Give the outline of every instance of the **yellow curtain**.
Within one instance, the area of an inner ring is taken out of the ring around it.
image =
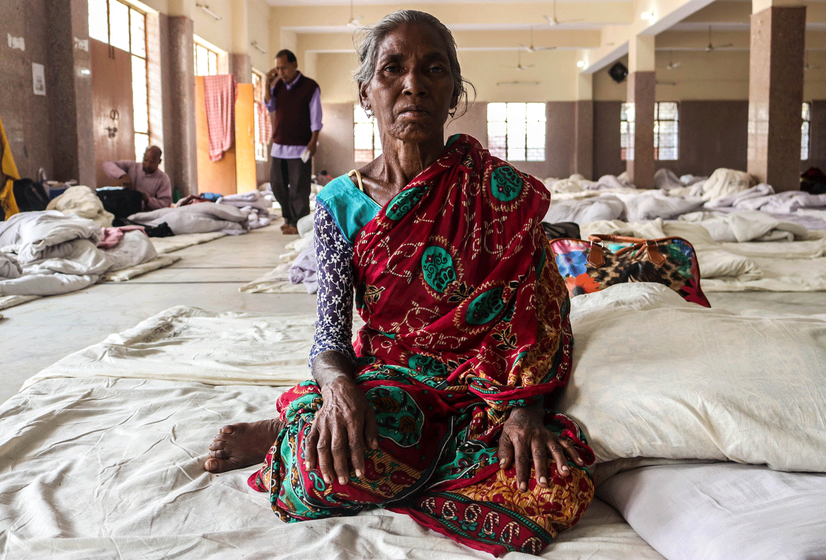
[[[2,159],[0,162],[2,170],[2,176],[5,180],[5,184],[0,185],[0,204],[4,210],[6,219],[11,216],[19,212],[13,193],[13,181],[20,178],[5,132],[1,118],[0,121],[0,136]]]

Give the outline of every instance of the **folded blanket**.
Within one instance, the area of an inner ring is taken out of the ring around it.
[[[91,220],[63,214],[63,213],[53,210],[38,212],[27,212],[14,215],[5,222],[0,222],[0,247],[5,247],[4,252],[14,251],[18,261],[22,266],[57,256],[54,248],[66,242],[81,239],[90,240],[96,247],[101,237],[101,228]]]
[[[9,279],[18,278],[21,274],[21,269],[17,261],[2,253],[0,253],[0,279]]]
[[[663,189],[682,188],[686,186],[676,175],[673,171],[664,168],[656,171],[654,177],[654,187],[657,189]]]
[[[74,186],[67,189],[64,193],[50,201],[46,210],[56,210],[68,215],[74,215],[92,220],[101,227],[108,227],[112,226],[114,215],[105,210],[101,201],[97,195],[91,188],[84,186]]]
[[[582,224],[600,220],[624,219],[626,215],[626,207],[622,200],[613,195],[605,195],[597,197],[575,200],[570,200],[558,202],[552,202],[542,221],[548,223],[571,222]]]
[[[272,205],[262,192],[255,190],[250,192],[230,195],[226,195],[217,200],[217,204],[226,204],[240,208],[247,207],[251,207],[265,211],[268,211]]]
[[[702,196],[704,200],[709,201],[728,196],[747,190],[752,186],[752,177],[747,173],[729,169],[721,168],[716,170],[702,185]]]
[[[0,244],[6,259],[14,262],[21,272],[18,276],[3,276],[0,280],[0,295],[28,296],[33,295],[46,296],[72,292],[86,287],[99,281],[102,275],[108,272],[136,265],[156,257],[155,249],[148,237],[140,231],[130,231],[113,247],[102,249],[97,247],[101,237],[101,228],[91,220],[63,214],[55,210],[39,212],[27,212],[14,215],[6,222],[0,222]]]
[[[644,221],[658,218],[671,219],[683,214],[694,211],[702,207],[704,202],[702,198],[679,197],[669,196],[659,190],[645,190],[638,193],[619,193],[615,195],[624,202],[627,209],[627,216],[629,221]]]
[[[699,224],[709,231],[714,241],[723,242],[776,241],[784,241],[805,240],[808,236],[808,229],[795,223],[783,222],[763,212],[757,211],[745,211],[719,215],[704,212],[695,212],[680,216],[679,220]]]
[[[769,195],[774,194],[774,190],[770,185],[762,183],[745,190],[736,192],[727,196],[720,197],[716,199],[708,201],[704,206],[709,209],[726,208],[740,208],[742,203],[750,199],[762,197]]]
[[[174,208],[163,208],[148,212],[137,213],[129,216],[129,221],[143,225],[158,226],[165,221],[176,235],[192,233],[222,232],[232,235],[239,235],[249,232],[249,211],[245,212],[241,209],[230,205],[221,205],[213,203],[202,203]]]
[[[779,213],[789,213],[794,212],[800,209],[819,208],[826,208],[826,194],[814,195],[805,192],[797,191],[788,191],[780,193],[754,197],[738,201],[735,207],[739,209],[762,210],[760,211]]]

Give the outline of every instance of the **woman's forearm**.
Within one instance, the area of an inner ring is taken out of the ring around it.
[[[530,416],[537,416],[541,418],[544,417],[544,412],[543,399],[539,398],[532,404],[522,407],[516,406],[511,409],[510,417],[521,418],[526,418]]]
[[[335,350],[325,350],[317,355],[312,364],[312,376],[322,389],[327,385],[334,381],[354,381],[355,366],[349,357]]]

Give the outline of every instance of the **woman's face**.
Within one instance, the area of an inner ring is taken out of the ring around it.
[[[430,140],[443,141],[443,128],[450,109],[456,105],[457,97],[447,55],[447,48],[439,35],[431,26],[423,24],[403,24],[389,33],[379,45],[374,75],[369,82],[360,85],[359,91],[362,107],[373,109],[382,135],[388,135],[399,140],[418,143]]]

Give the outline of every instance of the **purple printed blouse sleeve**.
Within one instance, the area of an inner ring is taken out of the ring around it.
[[[314,221],[315,247],[318,267],[317,318],[314,341],[309,358],[310,368],[317,355],[324,351],[333,350],[345,355],[355,362],[355,355],[352,345],[353,290],[354,286],[352,264],[352,248],[327,210],[319,204],[316,210]]]

